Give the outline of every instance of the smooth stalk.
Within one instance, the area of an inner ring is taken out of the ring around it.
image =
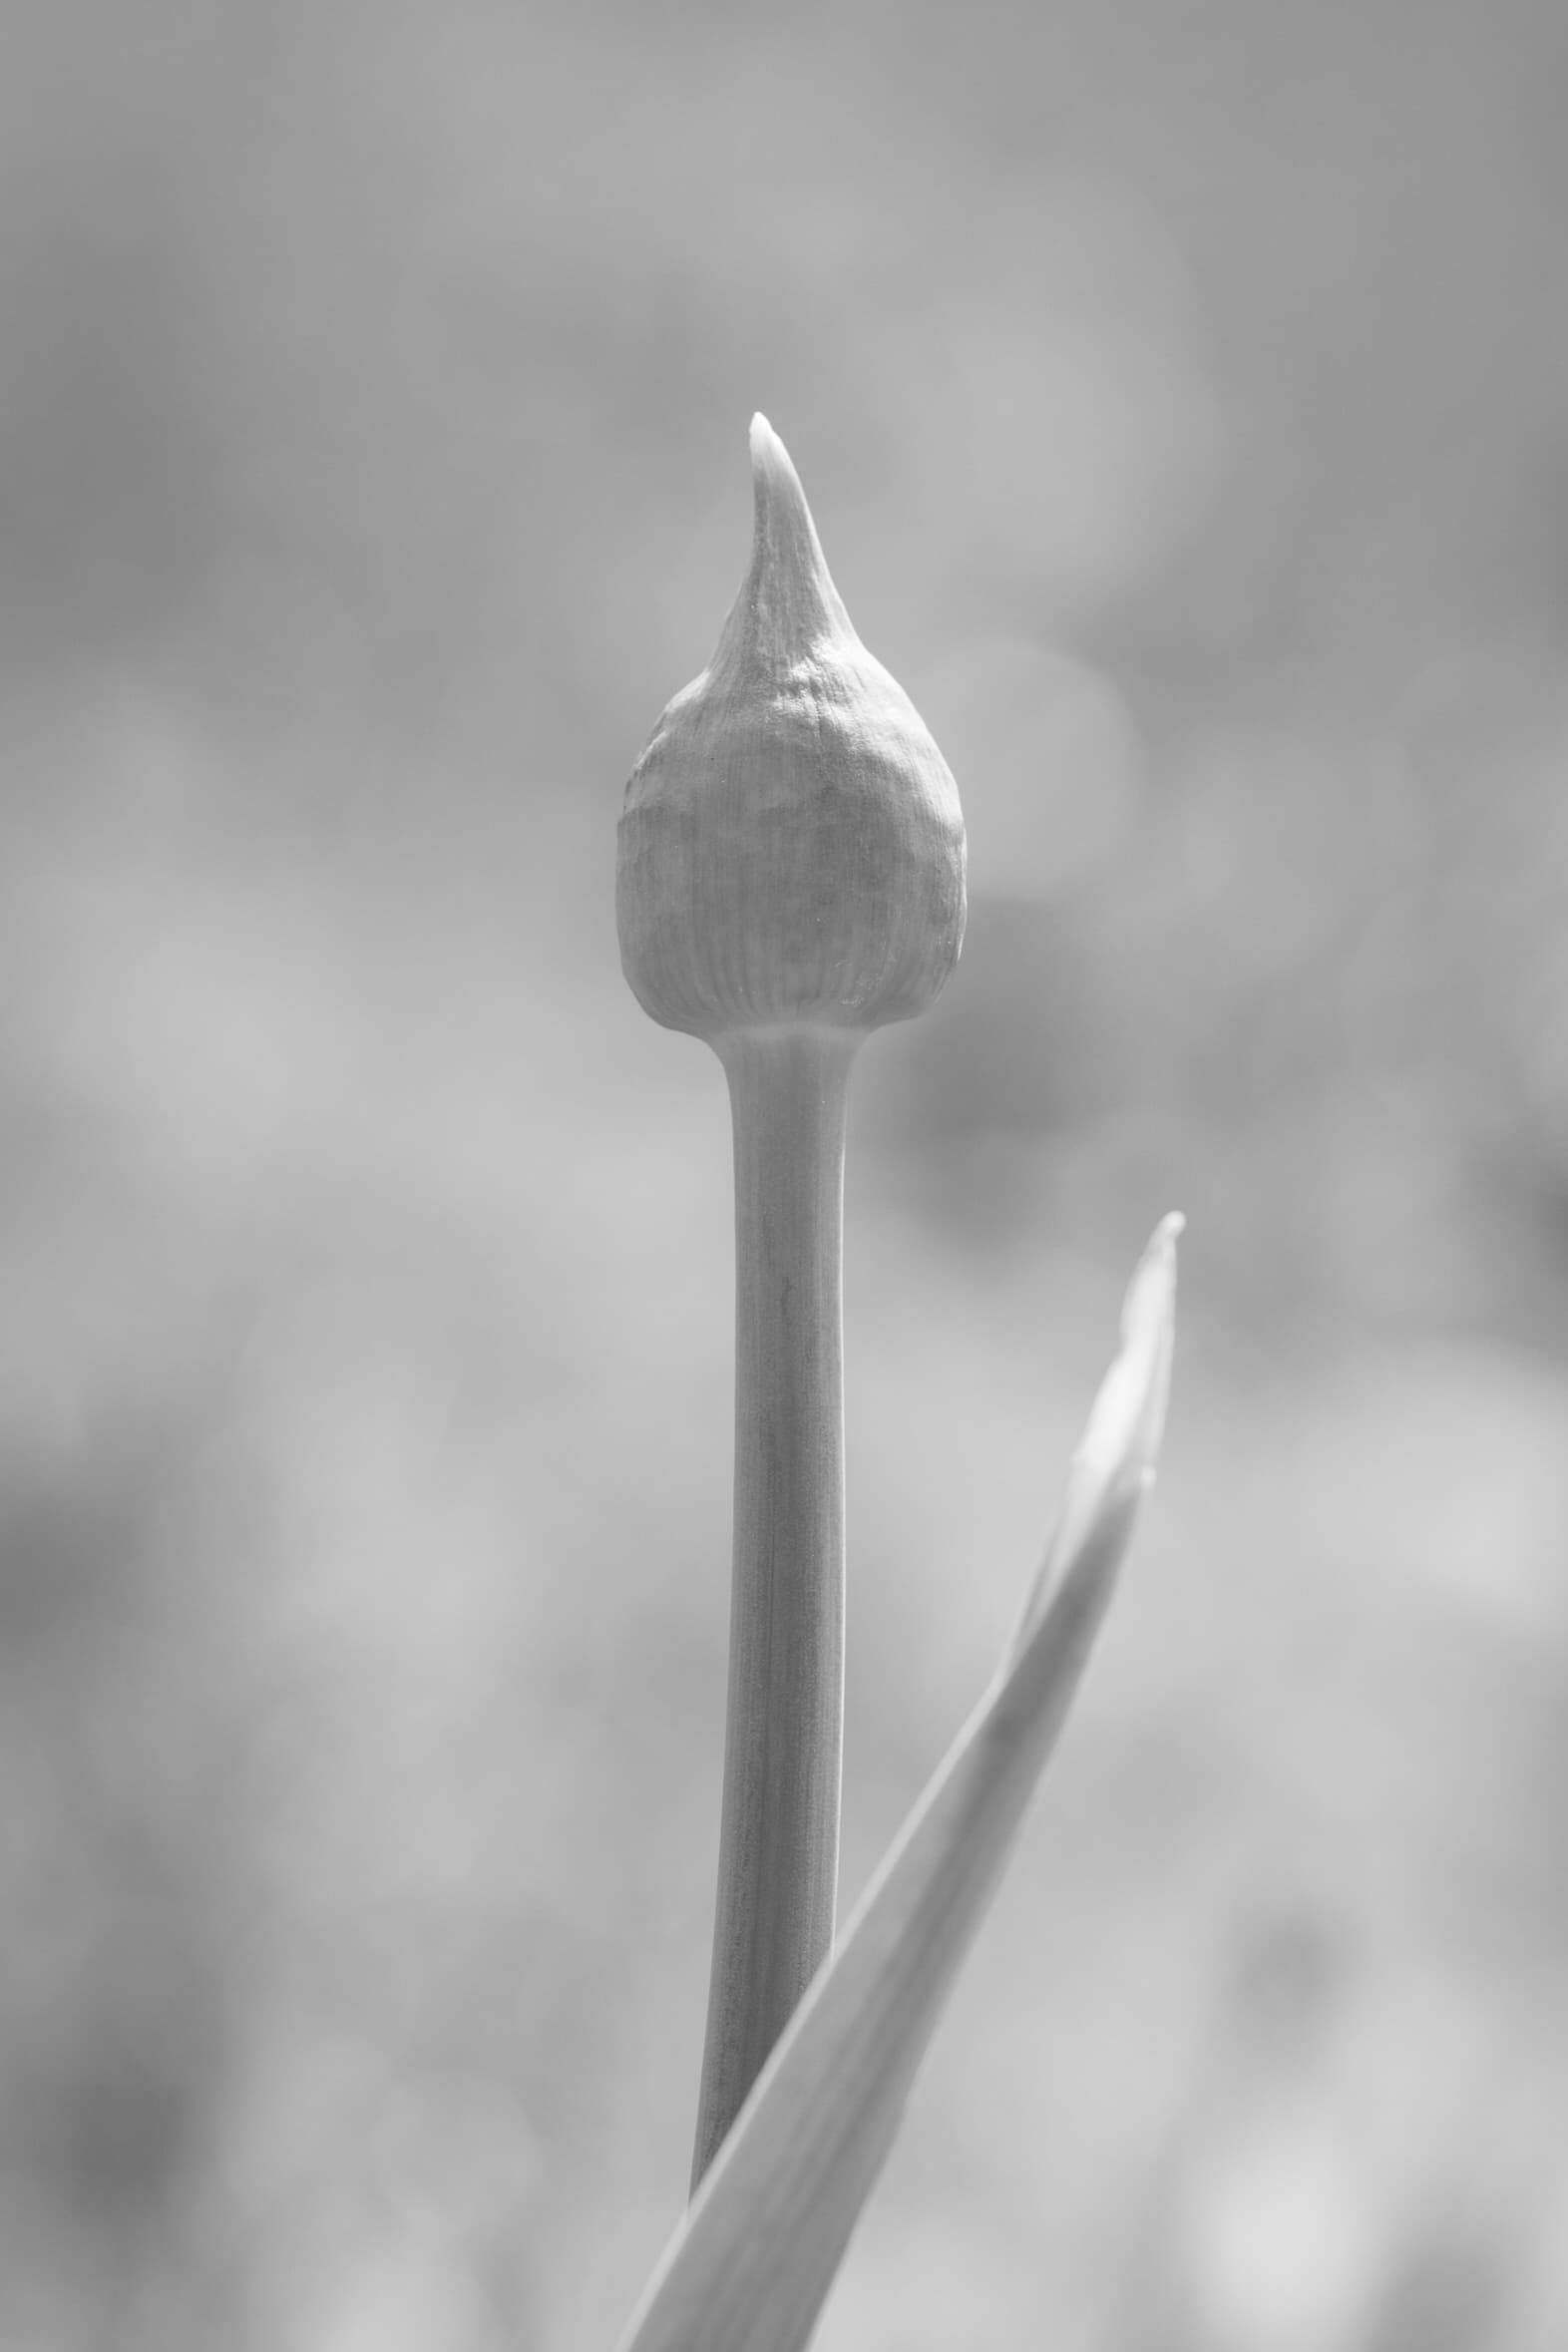
[[[842,1735],[845,1577],[841,1295],[843,1171],[848,1080],[859,1032],[799,1027],[739,1033],[721,1042],[733,1116],[736,1226],[735,1485],[728,1708],[713,1957],[692,2185],[716,2154],[754,2079],[832,1943],[836,1891]]]

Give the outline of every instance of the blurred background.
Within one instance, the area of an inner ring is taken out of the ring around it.
[[[621,784],[662,703],[708,656],[748,556],[747,418],[763,406],[793,449],[849,608],[948,751],[970,820],[974,895],[964,963],[935,1012],[867,1047],[852,1108],[847,1285],[851,1577],[844,1892],[851,1898],[984,1681],[1023,1592],[1139,1247],[1168,1206],[1190,1217],[1166,1475],[1082,1701],[821,2331],[821,2352],[1550,2352],[1568,2335],[1568,19],[1542,0],[1069,0],[725,7],[465,0],[13,0],[0,14],[0,2347],[7,2352],[590,2352],[611,2342],[680,2205],[689,2154],[715,1858],[727,1592],[731,1275],[727,1104],[712,1055],[646,1021],[619,979],[611,875]]]

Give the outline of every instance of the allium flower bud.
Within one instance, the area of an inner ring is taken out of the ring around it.
[[[617,908],[623,968],[637,997],[658,1022],[708,1039],[724,1064],[733,1117],[736,1223],[736,1431],[730,1667],[714,1953],[694,2169],[704,2171],[832,1941],[837,1865],[843,1690],[844,1558],[841,1250],[845,1125],[850,1067],[868,1029],[921,1011],[956,963],[965,920],[965,837],[954,779],[906,694],[860,642],[828,573],[801,487],[781,443],[760,415],[751,427],[756,529],[751,567],[708,668],[669,704],[629,781],[618,835]]]
[[[783,445],[760,414],[750,428],[756,516],[752,564],[708,667],[668,704],[628,783],[618,837],[617,912],[623,968],[632,989],[656,1021],[713,1040],[743,1029],[806,1025],[858,1032],[918,1013],[939,991],[959,956],[965,921],[965,843],[958,793],[947,764],[905,692],[860,641],[829,574],[802,489]]]

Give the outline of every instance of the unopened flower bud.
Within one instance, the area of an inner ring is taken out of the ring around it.
[[[628,783],[618,836],[617,913],[623,968],[634,993],[658,1022],[714,1040],[742,1030],[804,1024],[858,1032],[918,1013],[939,991],[958,958],[965,922],[965,839],[957,790],[945,760],[905,692],[860,641],[829,574],[799,480],[782,444],[761,415],[751,425],[756,527],[751,566],[708,667],[667,706]]]

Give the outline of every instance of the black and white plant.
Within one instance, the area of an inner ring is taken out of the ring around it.
[[[733,1116],[737,1248],[734,1530],[727,1727],[713,1959],[690,2201],[623,2337],[620,2352],[802,2352],[892,2141],[924,2051],[1000,1874],[1091,1648],[1158,1457],[1169,1377],[1179,1215],[1164,1218],[1132,1277],[1117,1354],[1070,1466],[1058,1518],[1015,1632],[987,1689],[835,1939],[843,1686],[844,1534],[841,1272],[846,1101],[854,1058],[872,1028],[923,1011],[957,963],[965,925],[965,835],[955,780],[908,696],[859,639],[827,569],[803,491],[783,445],[760,415],[751,428],[755,523],[752,563],[708,666],[666,708],[628,783],[618,839],[617,910],[623,970],[653,1018],[708,1040],[726,1068]]]

